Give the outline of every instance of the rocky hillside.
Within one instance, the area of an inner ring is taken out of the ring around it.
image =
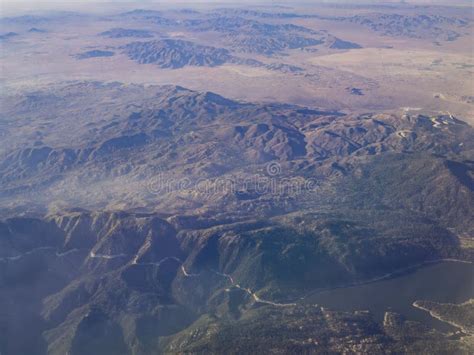
[[[155,211],[235,211],[239,214],[300,210],[302,205],[317,208],[331,201],[340,201],[340,207],[384,205],[398,209],[410,208],[467,233],[473,227],[468,216],[472,209],[472,128],[450,115],[349,115],[286,105],[264,105],[232,101],[212,93],[203,93],[172,86],[162,87],[85,82],[62,86],[45,91],[5,97],[3,101],[3,115],[10,118],[4,126],[5,138],[9,143],[1,153],[0,164],[3,208],[25,205],[34,210],[36,205],[99,208],[118,206],[126,200],[129,207],[148,207]],[[297,187],[298,197],[285,185],[278,192],[268,188],[256,193],[256,178],[263,183],[292,181]],[[231,188],[221,189],[215,187],[225,179],[233,181]],[[53,132],[47,122],[53,112],[58,119]],[[383,168],[389,165],[398,174],[387,174]],[[106,98],[118,96],[123,98],[119,104]],[[440,204],[439,200],[457,201],[456,205]],[[267,173],[273,164],[277,169],[274,175]],[[416,178],[404,178],[421,169]],[[38,130],[28,131],[30,126],[37,126]]]
[[[11,218],[0,223],[0,279],[2,310],[1,323],[6,329],[0,336],[0,349],[6,353],[95,353],[146,354],[152,351],[222,352],[230,341],[243,351],[250,345],[258,347],[269,344],[276,349],[298,349],[323,345],[329,351],[359,348],[367,350],[399,345],[395,330],[381,330],[368,313],[347,314],[329,311],[315,305],[299,305],[301,296],[315,288],[332,287],[375,277],[413,263],[434,258],[462,256],[456,237],[447,230],[428,222],[420,222],[421,216],[369,212],[345,213],[296,213],[269,219],[236,221],[194,216],[162,216],[154,214],[73,210],[43,218]],[[425,343],[435,338],[440,349],[462,346],[427,331],[415,332],[401,323],[399,332],[406,331],[416,334],[415,343]],[[241,342],[242,337],[261,328],[251,343]],[[305,313],[303,334],[293,334],[301,324]],[[278,333],[280,341],[272,342],[267,338]],[[400,219],[406,220],[402,229],[396,228]],[[292,338],[291,344],[282,340]]]
[[[221,65],[232,60],[231,54],[225,49],[199,45],[189,41],[168,39],[163,40],[144,42],[135,42],[128,44],[123,48],[126,55],[131,59],[136,61],[141,64],[156,64],[163,68],[180,68],[188,65],[195,66],[206,66],[211,67]]]
[[[454,41],[462,35],[463,30],[472,22],[468,19],[454,18],[437,15],[412,15],[373,13],[374,14],[361,15],[345,18],[339,18],[338,21],[344,21],[359,24],[383,35],[395,37],[405,37],[423,39],[427,39],[435,41]]]
[[[321,45],[325,46],[332,49],[346,49],[361,48],[356,44],[338,39],[324,31],[316,31],[305,27],[292,24],[274,24],[266,23],[251,19],[235,16],[215,15],[209,19],[203,20],[190,20],[186,22],[187,27],[193,31],[216,32],[223,36],[224,43],[236,51],[250,53],[256,53],[270,56],[274,54],[282,52],[289,49],[299,49]]]

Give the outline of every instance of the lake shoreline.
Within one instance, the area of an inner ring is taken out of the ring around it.
[[[399,277],[408,272],[416,270],[425,266],[446,262],[453,262],[467,264],[474,264],[474,261],[464,260],[449,258],[445,258],[443,259],[439,259],[426,261],[409,266],[378,277],[363,281],[351,283],[349,284],[319,289],[308,291],[309,294],[303,297],[303,299],[312,295],[317,295],[322,293],[329,292],[340,289],[348,288],[366,285]]]
[[[444,319],[431,310],[422,306],[417,303],[422,301],[418,300],[414,302],[413,302],[412,306],[416,308],[426,312],[430,314],[430,316],[440,321],[448,324],[460,330],[463,334],[463,336],[468,336],[472,335],[471,332],[466,329],[461,325],[451,321]]]
[[[388,311],[394,312],[403,316],[408,320],[417,321],[444,333],[455,333],[459,331],[459,327],[452,325],[429,314],[425,311],[413,306],[413,302],[420,300],[426,300],[434,302],[458,304],[474,298],[474,286],[471,281],[474,274],[474,262],[447,258],[427,261],[399,269],[391,273],[355,284],[310,292],[301,299],[301,304],[316,304],[335,311],[350,312],[361,310],[368,310],[377,321],[382,320],[384,315]]]

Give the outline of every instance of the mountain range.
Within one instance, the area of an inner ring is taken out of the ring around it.
[[[308,292],[376,279],[410,265],[448,258],[472,260],[472,251],[463,247],[459,236],[472,233],[473,190],[473,128],[451,115],[409,114],[347,114],[283,104],[265,104],[234,101],[210,92],[198,92],[175,86],[149,86],[94,82],[65,83],[26,94],[12,94],[2,98],[3,135],[6,140],[0,162],[2,215],[12,215],[0,224],[2,304],[9,304],[1,319],[7,330],[0,339],[2,352],[95,353],[203,352],[220,353],[234,346],[244,352],[262,343],[232,343],[253,332],[280,351],[301,351],[321,347],[327,351],[343,351],[412,348],[431,341],[440,349],[462,349],[463,345],[418,325],[416,331],[397,314],[387,313],[382,329],[367,313],[334,313],[316,305],[304,305],[301,300]],[[407,342],[401,334],[414,331],[418,336]],[[280,340],[271,341],[271,334],[281,334]],[[292,334],[302,328],[301,336]]]

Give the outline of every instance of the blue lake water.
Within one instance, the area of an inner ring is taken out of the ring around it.
[[[453,261],[446,261],[438,263],[426,265],[396,277],[361,285],[325,291],[308,296],[305,302],[314,303],[335,310],[345,311],[364,310],[369,310],[377,320],[382,321],[385,311],[393,311],[404,315],[407,319],[419,321],[441,331],[451,331],[455,328],[430,316],[428,312],[423,311],[412,306],[413,302],[417,300],[427,300],[445,303],[462,303],[474,297],[474,264],[464,263]]]

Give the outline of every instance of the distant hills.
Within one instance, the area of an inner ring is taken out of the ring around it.
[[[39,28],[33,27],[29,29],[28,32],[33,33],[44,33],[48,31]]]
[[[186,22],[186,26],[196,31],[209,31],[221,33],[225,36],[225,41],[234,49],[241,52],[256,53],[270,55],[289,49],[299,49],[307,47],[320,45],[324,43],[334,49],[339,49],[360,48],[360,46],[355,44],[335,39],[331,43],[331,36],[324,32],[312,30],[308,28],[291,24],[270,24],[237,16],[233,17],[229,16],[217,16],[207,20],[190,20]]]
[[[18,36],[20,34],[13,32],[10,32],[0,35],[0,40],[7,40],[14,37]]]
[[[163,68],[180,68],[187,65],[200,66],[207,66],[211,67],[221,65],[229,61],[231,61],[232,57],[229,51],[225,49],[208,46],[199,45],[189,41],[168,39],[166,40],[161,40],[145,42],[136,42],[128,44],[123,48],[125,53],[132,59],[141,64],[156,64]]]
[[[81,53],[77,54],[76,57],[78,59],[85,59],[99,57],[110,57],[114,55],[115,53],[111,51],[99,50],[91,50]]]
[[[436,15],[408,15],[377,13],[363,15],[357,15],[352,17],[338,18],[335,20],[354,23],[361,25],[381,34],[386,36],[399,37],[405,37],[423,39],[427,39],[435,41],[453,41],[462,35],[459,30],[466,27],[470,21],[466,19],[459,19]]]
[[[149,31],[145,30],[131,29],[118,28],[114,28],[107,31],[102,32],[98,35],[105,37],[114,38],[122,38],[126,37],[139,38],[151,38],[153,37],[153,33]]]

